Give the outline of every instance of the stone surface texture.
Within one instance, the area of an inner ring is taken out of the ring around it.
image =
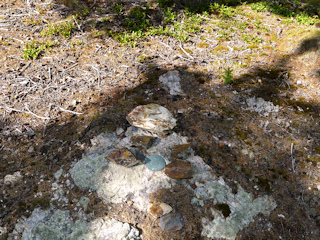
[[[164,215],[161,217],[160,218],[159,226],[165,231],[178,231],[182,229],[185,225],[185,223],[181,214],[177,212],[173,211],[169,213]]]
[[[154,218],[158,218],[166,214],[167,214],[173,210],[171,206],[165,203],[161,202],[154,202],[149,206],[148,211],[148,213],[152,215]]]
[[[246,99],[246,102],[248,106],[245,110],[250,110],[248,111],[256,112],[264,116],[269,116],[270,113],[275,112],[279,112],[280,108],[279,106],[275,105],[271,102],[266,101],[262,98],[259,98],[254,97]]]
[[[176,179],[192,178],[192,170],[191,163],[187,161],[175,161],[166,166],[165,170],[165,174],[171,178]]]
[[[140,161],[134,156],[132,152],[125,148],[119,148],[121,149],[114,150],[108,153],[107,158],[114,163],[125,167],[131,167],[138,164]]]
[[[168,90],[169,91],[171,95],[184,95],[183,90],[182,92],[180,81],[181,81],[178,70],[177,72],[176,70],[173,71],[169,71],[159,77],[159,81],[163,84],[164,88]]]
[[[128,122],[132,125],[146,130],[164,134],[168,131],[173,129],[176,125],[176,120],[170,112],[165,108],[159,105],[155,104],[149,104],[147,105],[142,105],[137,107],[130,112],[127,117]]]

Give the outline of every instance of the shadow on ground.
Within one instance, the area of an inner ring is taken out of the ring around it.
[[[180,72],[182,87],[186,94],[185,96],[171,96],[158,82],[159,76],[169,70],[158,67],[153,61],[153,67],[147,69],[144,83],[129,91],[117,93],[113,99],[108,99],[103,93],[97,101],[84,107],[93,114],[89,116],[74,116],[51,123],[44,129],[38,129],[33,136],[13,137],[10,144],[22,146],[32,142],[37,146],[33,152],[29,152],[27,147],[21,150],[24,156],[20,160],[7,158],[2,162],[1,171],[2,176],[10,168],[10,172],[21,171],[26,177],[24,186],[3,186],[1,190],[6,190],[4,196],[6,200],[0,205],[7,205],[6,216],[3,216],[4,221],[13,227],[12,217],[19,217],[26,214],[26,210],[32,211],[36,207],[46,208],[49,204],[50,195],[45,195],[35,202],[34,195],[40,190],[37,185],[38,177],[44,175],[44,180],[54,180],[54,173],[62,167],[68,171],[73,161],[81,159],[92,138],[106,131],[114,131],[119,127],[126,129],[130,124],[126,121],[127,114],[136,106],[152,103],[156,103],[168,108],[178,120],[178,124],[174,131],[188,137],[192,147],[212,168],[215,174],[224,178],[228,185],[236,190],[237,183],[256,196],[267,194],[275,199],[278,206],[269,217],[258,216],[257,221],[239,234],[239,239],[278,239],[280,235],[285,239],[305,239],[320,225],[315,216],[306,214],[304,197],[309,194],[304,192],[305,186],[299,181],[306,173],[297,168],[305,163],[307,154],[314,155],[319,154],[320,132],[314,126],[320,110],[319,101],[311,102],[289,99],[297,88],[289,82],[290,72],[287,68],[288,59],[281,59],[275,65],[282,66],[268,68],[257,66],[251,69],[248,74],[234,80],[233,84],[225,85],[213,81],[212,77],[200,72],[189,72],[188,66],[175,68]],[[283,113],[263,117],[245,110],[248,97],[260,97],[283,108]],[[179,192],[171,193],[162,192],[155,196],[161,201],[169,202],[179,211],[184,212],[187,205],[181,200],[182,196]],[[303,41],[296,54],[303,54],[308,51],[319,50],[319,36]],[[274,120],[279,119],[296,122],[291,129],[285,128]],[[261,123],[274,122],[264,132]],[[96,205],[92,200],[88,208],[88,213],[92,212]],[[75,188],[75,195],[87,194],[87,192]],[[313,139],[313,144],[310,149],[306,144],[307,139]],[[245,154],[243,150],[253,153],[254,157]],[[272,231],[268,231],[268,223],[273,225]],[[290,151],[293,142],[298,148]],[[293,158],[295,159],[296,169],[292,168]],[[309,159],[313,165],[320,161]],[[162,233],[164,237],[170,237],[170,233]],[[234,90],[239,91],[238,95],[233,94]],[[304,111],[300,113],[298,107]],[[12,159],[15,163],[10,165]],[[19,195],[14,192],[24,193]],[[278,215],[284,215],[284,219]],[[144,63],[147,67],[149,62]],[[307,151],[303,150],[307,146]]]

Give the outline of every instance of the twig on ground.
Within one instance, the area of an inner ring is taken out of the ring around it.
[[[182,51],[188,56],[192,59],[194,59],[194,57],[192,57],[189,53],[184,50],[181,44],[181,41],[179,45],[179,46]]]
[[[182,59],[190,62],[195,62],[189,59],[185,58],[178,54],[177,56]]]
[[[159,43],[167,47],[171,50],[173,50],[170,46],[164,43],[159,41]]]
[[[59,107],[60,110],[70,113],[80,115],[84,113],[82,113],[76,112],[62,108],[63,107]]]
[[[92,66],[92,68],[96,70],[98,75],[98,86],[100,89],[100,72],[98,68],[97,70],[97,68]]]
[[[295,171],[295,159],[293,155],[293,149],[294,145],[295,144],[291,143],[291,153],[292,165],[292,169],[294,173]]]
[[[284,131],[294,138],[294,140],[298,140],[292,135],[294,134],[292,134],[285,129],[280,125],[272,122],[268,122],[275,125],[279,127]]]
[[[43,117],[36,114],[30,111],[31,110],[27,107],[29,106],[25,106],[25,107],[27,111],[27,113],[29,113],[34,116],[41,119],[47,120],[51,119],[48,117]]]
[[[63,72],[67,72],[68,71],[79,64],[80,63],[75,63],[75,64],[68,68],[63,71]]]
[[[74,21],[78,28],[78,30],[82,32],[83,34],[83,31],[77,21],[74,16],[72,16]]]
[[[0,108],[1,108],[12,111],[19,112],[24,112],[24,111],[13,108],[7,107],[9,106],[4,107],[0,106]]]
[[[31,62],[30,62],[25,66],[24,66],[18,74],[21,75],[31,64]]]
[[[14,40],[21,42],[22,44],[26,43],[24,41],[16,38],[11,38]]]

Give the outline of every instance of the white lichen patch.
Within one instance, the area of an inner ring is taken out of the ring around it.
[[[16,226],[14,231],[16,238],[19,234],[22,234],[21,240],[39,239],[54,240],[58,239],[73,240],[90,240],[105,239],[124,240],[122,239],[131,240],[141,240],[139,230],[131,226],[127,223],[123,223],[109,218],[98,218],[90,222],[88,222],[81,218],[75,221],[74,222],[68,211],[53,209],[44,211],[37,208],[28,219],[21,219],[19,223]]]
[[[162,171],[154,172],[148,169],[143,165],[136,166],[131,168],[128,168],[114,164],[115,163],[110,163],[108,168],[102,173],[98,181],[98,187],[97,192],[98,196],[102,198],[105,203],[120,203],[129,200],[133,201],[135,204],[135,206],[142,210],[146,210],[149,203],[149,199],[148,194],[155,192],[159,188],[171,188],[175,183],[175,181],[166,176]]]
[[[98,218],[90,223],[89,226],[88,233],[84,234],[82,237],[83,240],[109,239],[120,240],[140,240],[141,238],[139,235],[139,230],[135,228],[127,223],[123,223],[118,221],[114,219],[100,218]]]
[[[56,210],[49,210],[43,211],[37,208],[33,212],[31,216],[25,221],[21,221],[18,225],[19,230],[18,231],[22,232],[22,240],[37,239],[66,239],[71,240],[82,239],[80,236],[87,232],[88,226],[86,222],[82,220],[73,221],[68,211]]]
[[[75,184],[79,187],[83,189],[88,189],[97,190],[98,188],[98,184],[99,178],[103,170],[107,167],[109,162],[106,158],[106,153],[102,154],[94,154],[83,157],[80,161],[76,163],[72,169],[70,170],[71,176]]]
[[[230,240],[235,239],[238,232],[249,225],[250,223],[254,221],[254,217],[259,213],[265,214],[269,214],[272,210],[276,208],[276,204],[272,199],[267,196],[260,197],[253,200],[252,194],[246,192],[239,187],[237,194],[233,194],[231,190],[224,182],[222,178],[217,181],[210,181],[203,183],[198,183],[195,191],[196,197],[192,201],[193,203],[202,206],[206,200],[213,200],[213,205],[221,203],[227,204],[230,209],[230,214],[225,218],[221,213],[221,212],[212,208],[212,214],[215,220],[211,221],[205,217],[202,218],[202,224],[203,228],[202,232],[202,236],[208,238],[219,239],[221,238]]]
[[[275,112],[279,112],[280,108],[279,106],[276,106],[271,102],[266,101],[262,98],[257,98],[254,97],[246,99],[246,102],[248,106],[247,108],[244,108],[244,110],[248,110],[252,112],[256,112],[266,117],[269,116],[270,113]]]

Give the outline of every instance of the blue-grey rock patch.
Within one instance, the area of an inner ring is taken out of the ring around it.
[[[17,240],[19,235],[22,235],[21,240],[103,240],[107,239],[118,240],[141,240],[139,230],[133,227],[127,223],[123,223],[111,218],[98,218],[89,222],[84,219],[73,220],[68,211],[53,209],[44,211],[37,208],[28,219],[21,219],[19,223],[17,224],[13,233],[13,238]]]
[[[173,211],[171,212],[166,214],[160,217],[159,227],[165,231],[178,231],[182,229],[185,225],[185,223],[181,214],[177,212]]]
[[[169,71],[166,73],[160,76],[159,79],[160,83],[163,85],[166,90],[168,90],[171,95],[184,95],[183,91],[182,91],[180,82],[181,80],[179,74],[180,73],[176,70],[172,71]]]
[[[160,171],[166,166],[166,162],[164,158],[159,155],[151,155],[146,158],[146,167],[151,170],[154,171]]]

